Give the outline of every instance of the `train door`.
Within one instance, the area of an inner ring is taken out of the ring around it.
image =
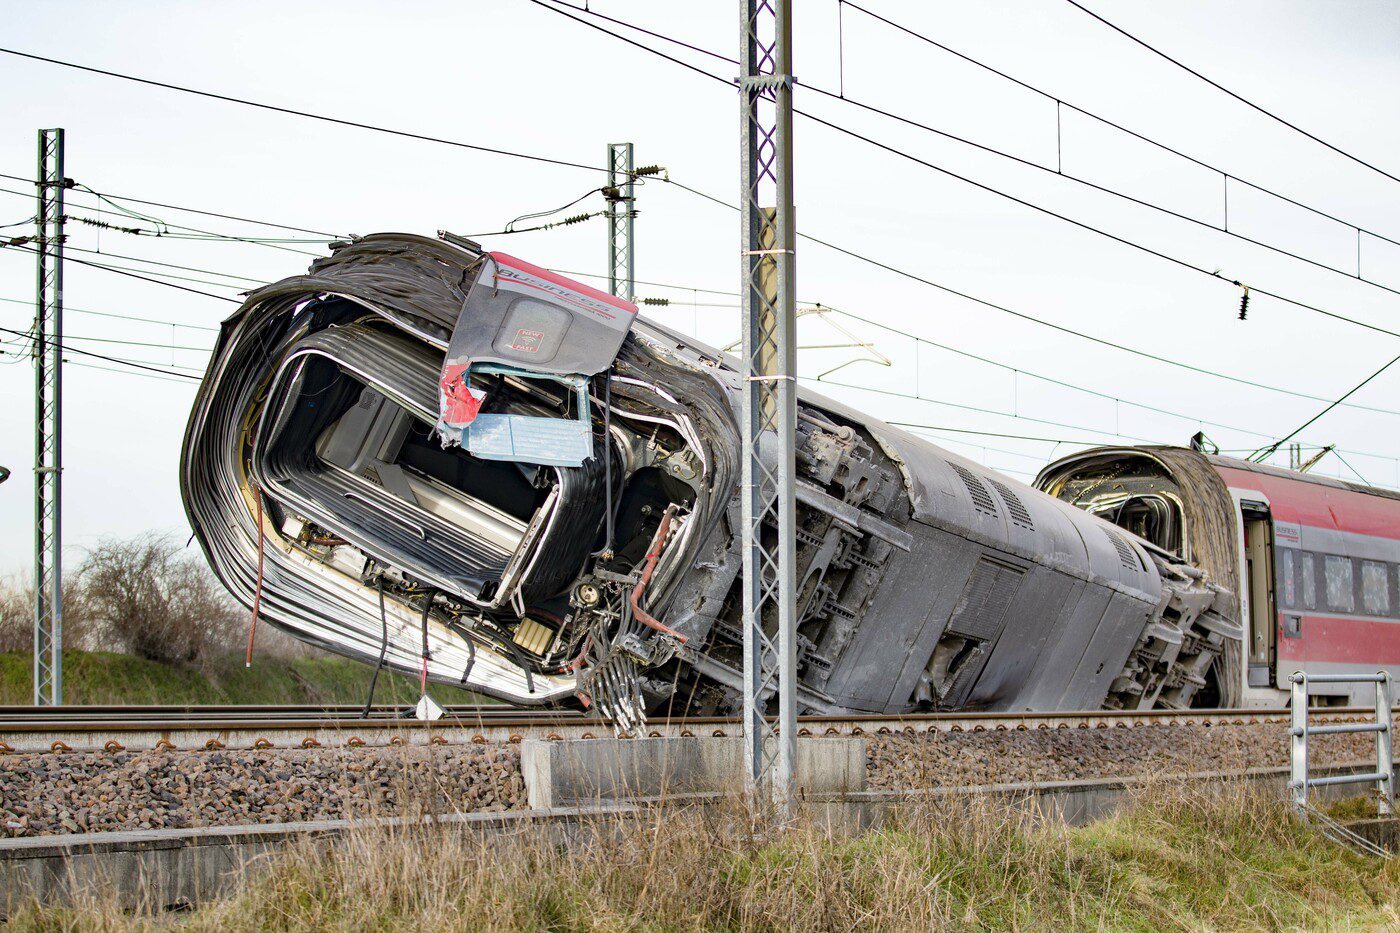
[[[1275,686],[1277,670],[1277,603],[1275,589],[1273,525],[1267,503],[1243,499],[1240,503],[1243,532],[1243,585],[1247,618],[1247,642],[1245,648],[1247,668],[1247,685],[1251,688],[1269,688]]]

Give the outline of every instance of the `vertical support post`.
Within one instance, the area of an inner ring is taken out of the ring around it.
[[[755,799],[768,783],[780,813],[786,814],[793,800],[796,739],[796,548],[795,471],[796,397],[795,229],[792,196],[792,133],[791,0],[740,0],[741,22],[740,86],[742,294],[744,386],[743,409],[743,660],[745,765]],[[779,718],[774,728],[767,715],[770,698],[777,693]]]
[[[1290,712],[1290,785],[1295,809],[1300,813],[1306,812],[1308,784],[1308,751],[1307,734],[1308,712],[1308,689],[1306,675],[1296,671],[1290,678],[1291,689]]]
[[[1384,776],[1377,782],[1380,799],[1378,803],[1378,812],[1382,817],[1394,814],[1394,765],[1392,735],[1392,686],[1390,673],[1381,670],[1376,686],[1376,711],[1377,723],[1383,727],[1376,732],[1376,743],[1378,766],[1377,771]]]
[[[629,302],[635,301],[634,231],[635,209],[635,185],[632,142],[608,145],[608,187],[604,192],[607,203],[609,250],[609,289],[612,294]]]
[[[35,596],[33,673],[34,705],[59,705],[62,701],[61,455],[62,344],[64,207],[64,130],[50,129],[38,132],[38,154],[36,232],[37,246],[36,313],[33,354],[35,365],[35,523],[34,574]]]

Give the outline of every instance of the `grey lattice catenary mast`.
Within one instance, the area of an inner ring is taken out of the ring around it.
[[[744,726],[746,775],[756,793],[770,783],[774,802],[785,809],[793,793],[796,734],[795,430],[796,426],[795,241],[792,194],[791,0],[741,0],[741,197],[743,357],[742,589]],[[764,716],[765,702],[775,688],[780,702],[776,727]]]
[[[35,705],[59,705],[62,701],[61,465],[61,424],[64,201],[64,131],[60,129],[39,130],[36,223],[37,252],[36,315],[34,328],[35,394],[35,546],[34,556],[35,612],[33,679]]]

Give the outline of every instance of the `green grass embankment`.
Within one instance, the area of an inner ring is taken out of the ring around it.
[[[242,657],[219,657],[200,665],[170,665],[112,652],[67,651],[64,656],[64,703],[68,705],[247,705],[355,704],[364,702],[373,668],[351,659],[332,657],[287,659],[255,656],[252,668],[245,668]],[[0,652],[0,705],[28,705],[32,700],[32,657],[30,653]],[[414,704],[419,694],[417,679],[385,672],[380,676],[375,696],[376,704]],[[471,691],[431,684],[429,693],[444,705],[489,702]]]

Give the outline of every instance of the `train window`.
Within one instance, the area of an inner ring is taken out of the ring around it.
[[[1374,561],[1363,561],[1361,567],[1362,608],[1369,614],[1376,615],[1388,615],[1390,608],[1389,582],[1386,564]]]
[[[1302,608],[1311,610],[1317,608],[1316,565],[1314,555],[1306,552],[1299,555],[1300,585]]]
[[[1355,607],[1352,562],[1350,558],[1334,555],[1325,555],[1324,571],[1326,590],[1326,599],[1328,608],[1339,611],[1354,611]]]
[[[1280,556],[1280,575],[1282,583],[1282,605],[1291,608],[1297,605],[1296,599],[1295,564],[1295,557],[1293,551],[1288,548],[1279,548],[1278,552]]]

